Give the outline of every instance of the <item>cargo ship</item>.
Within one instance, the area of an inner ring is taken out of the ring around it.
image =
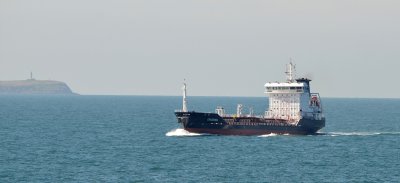
[[[256,135],[279,134],[291,134],[302,135],[315,134],[325,126],[325,117],[323,113],[322,102],[319,93],[311,93],[310,86],[311,79],[303,78],[294,79],[295,75],[295,66],[291,61],[286,67],[286,73],[287,80],[284,82],[267,82],[264,86],[269,99],[269,106],[263,115],[254,115],[252,111],[248,114],[243,114],[243,105],[238,103],[236,114],[226,114],[224,108],[220,106],[216,108],[215,113],[207,113],[203,112],[189,111],[187,107],[187,85],[184,81],[183,90],[183,105],[181,110],[176,110],[175,114],[179,123],[182,125],[185,130],[193,133],[227,135]]]

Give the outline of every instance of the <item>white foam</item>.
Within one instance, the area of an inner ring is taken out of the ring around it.
[[[335,137],[338,136],[367,136],[384,135],[396,135],[400,134],[400,132],[329,132],[324,135]]]
[[[278,135],[279,134],[272,133],[271,134],[267,134],[258,136],[259,137],[273,137]]]
[[[203,134],[193,133],[189,132],[183,129],[176,129],[171,131],[167,133],[166,132],[166,136],[171,137],[177,137],[192,136],[199,136]]]
[[[344,136],[365,136],[378,135],[381,133],[369,132],[332,132],[327,134],[330,134],[328,135]]]

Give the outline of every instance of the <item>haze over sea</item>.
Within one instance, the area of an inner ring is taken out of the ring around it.
[[[135,96],[0,96],[0,182],[398,182],[400,178],[400,99],[347,99],[325,98],[323,102],[328,125],[322,129],[321,135],[309,136],[275,135],[253,136],[223,136],[190,134],[183,131],[177,122],[173,113],[175,109],[181,108],[181,97]],[[260,97],[189,97],[189,110],[213,112],[216,106],[223,105],[229,113],[234,113],[237,102],[254,108],[256,113],[262,114],[267,106],[267,99]]]

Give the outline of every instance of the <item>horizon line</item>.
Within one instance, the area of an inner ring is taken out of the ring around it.
[[[150,94],[152,95],[140,94],[83,94],[77,93],[81,96],[135,96],[154,97],[182,97],[182,95],[156,95]],[[325,97],[320,97],[323,98],[327,98],[346,99],[400,99],[400,97],[354,97],[350,96],[346,97],[334,96],[327,96]],[[223,97],[248,98],[268,98],[268,96],[229,96],[211,95],[191,95],[186,97]]]

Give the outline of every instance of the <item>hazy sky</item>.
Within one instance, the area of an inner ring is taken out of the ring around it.
[[[312,90],[326,97],[400,97],[399,71],[400,67],[400,0],[394,0],[140,0],[0,0],[0,80],[27,79],[31,70],[37,79],[50,79],[64,81],[76,92],[81,94],[138,95],[180,95],[182,79],[187,78],[189,85],[189,95],[216,96],[263,96],[265,81],[283,81],[285,65],[291,56],[297,65],[298,76],[307,76],[313,79]]]

